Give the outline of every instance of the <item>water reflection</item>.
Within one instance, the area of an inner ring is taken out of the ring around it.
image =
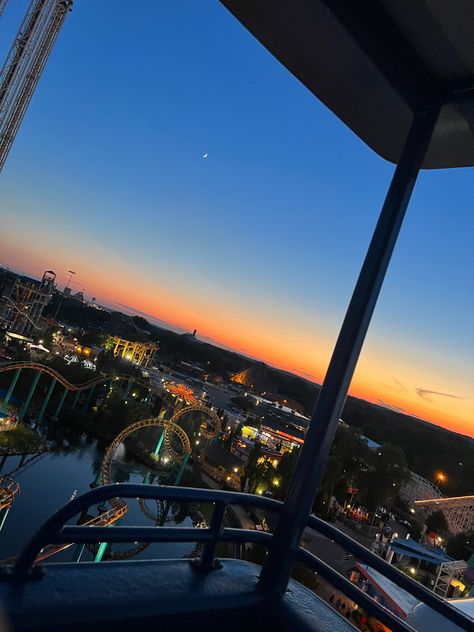
[[[102,462],[107,444],[83,433],[76,428],[57,422],[41,423],[35,427],[36,432],[48,443],[51,452],[34,457],[30,456],[22,457],[16,456],[8,457],[1,462],[1,474],[8,474],[20,483],[21,491],[12,506],[0,535],[0,560],[17,554],[26,542],[47,517],[70,499],[73,494],[81,494],[100,483]],[[170,506],[163,520],[163,507],[156,503],[148,502],[151,513],[147,516],[136,500],[128,501],[128,510],[121,520],[120,525],[153,525],[153,516],[160,516],[164,524],[170,526],[177,523],[192,527],[192,522],[185,508],[178,506]],[[112,473],[114,482],[128,482],[133,483],[158,482],[159,476],[131,455],[123,443],[115,452]],[[136,554],[137,558],[154,558],[183,557],[194,547],[188,543],[164,544],[153,544]],[[76,549],[72,547],[51,557],[45,562],[59,562],[73,559]],[[82,560],[87,561],[94,559],[94,550],[85,549]],[[130,545],[113,545],[113,551],[119,553]],[[96,516],[101,508],[90,508],[88,516]]]

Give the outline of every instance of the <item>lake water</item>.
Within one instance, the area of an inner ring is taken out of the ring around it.
[[[46,423],[38,430],[50,443],[54,451],[41,456],[24,470],[15,471],[22,464],[22,458],[18,456],[8,457],[3,463],[1,474],[10,476],[20,484],[20,492],[11,507],[0,535],[0,560],[19,553],[27,541],[48,517],[74,496],[88,491],[97,479],[106,445],[75,430],[61,426],[60,422],[51,424]],[[152,544],[145,550],[136,555],[133,559],[182,557],[191,552],[195,545],[187,543],[167,544]],[[122,473],[130,483],[142,483],[147,472],[147,468],[127,458],[126,454],[122,453],[117,460],[123,459]],[[154,524],[141,510],[136,500],[129,500],[128,511],[120,524],[150,526]],[[71,561],[76,547],[71,547],[49,558],[45,562]],[[192,527],[192,520],[187,515],[179,526]],[[82,558],[83,561],[94,559],[92,553],[86,550]],[[131,546],[118,544],[113,547],[114,552],[122,550]],[[149,509],[156,512],[156,502],[147,500]],[[172,526],[176,524],[171,519],[165,526]],[[90,510],[91,514],[97,515],[97,511]],[[115,462],[115,469],[122,464]],[[24,461],[32,458],[28,455]]]

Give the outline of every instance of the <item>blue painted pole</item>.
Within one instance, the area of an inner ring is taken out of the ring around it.
[[[19,420],[22,421],[25,414],[29,406],[35,390],[41,375],[41,374],[38,370],[35,375],[27,396],[20,410],[19,416]]]
[[[89,407],[96,387],[94,384],[89,390],[87,397],[83,406],[83,410],[85,413]]]
[[[75,395],[71,408],[72,409],[74,409],[78,401],[80,395],[80,391],[78,390]]]
[[[60,413],[62,408],[68,392],[68,388],[65,388],[56,408],[55,412],[53,416],[53,419],[58,419]]]
[[[9,388],[4,399],[0,408],[0,412],[4,412],[7,408],[10,399],[12,395],[14,389],[19,377],[21,370],[22,369],[17,369],[14,373],[13,377],[10,384]]]
[[[53,378],[50,384],[49,388],[45,397],[38,415],[38,421],[42,420],[48,404],[56,383],[56,380]]]

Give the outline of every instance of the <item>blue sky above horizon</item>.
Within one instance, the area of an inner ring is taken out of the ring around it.
[[[131,10],[130,2],[101,0],[77,0],[52,54],[0,180],[0,207],[4,224],[0,239],[0,262],[34,274],[53,267],[65,282],[68,268],[78,271],[74,286],[109,304],[122,303],[186,330],[197,328],[202,335],[286,369],[321,381],[394,167],[378,157],[308,92],[216,1],[141,1]],[[391,405],[467,434],[474,434],[473,238],[474,234],[472,170],[462,169],[421,173],[352,387],[352,393]],[[27,1],[11,2],[0,22],[0,54],[4,57]]]

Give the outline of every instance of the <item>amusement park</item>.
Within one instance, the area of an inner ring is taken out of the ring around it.
[[[340,0],[222,0],[210,3],[59,0],[0,0],[0,35],[4,62],[0,69],[0,173],[2,188],[0,291],[0,632],[128,632],[133,629],[305,632],[470,632],[474,631],[474,515],[471,357],[465,351],[473,300],[462,293],[473,282],[469,270],[472,184],[458,170],[474,166],[474,11],[468,0],[358,3]],[[393,257],[395,264],[380,308],[378,303]],[[414,212],[404,219],[419,176]],[[383,200],[378,219],[371,206]]]

